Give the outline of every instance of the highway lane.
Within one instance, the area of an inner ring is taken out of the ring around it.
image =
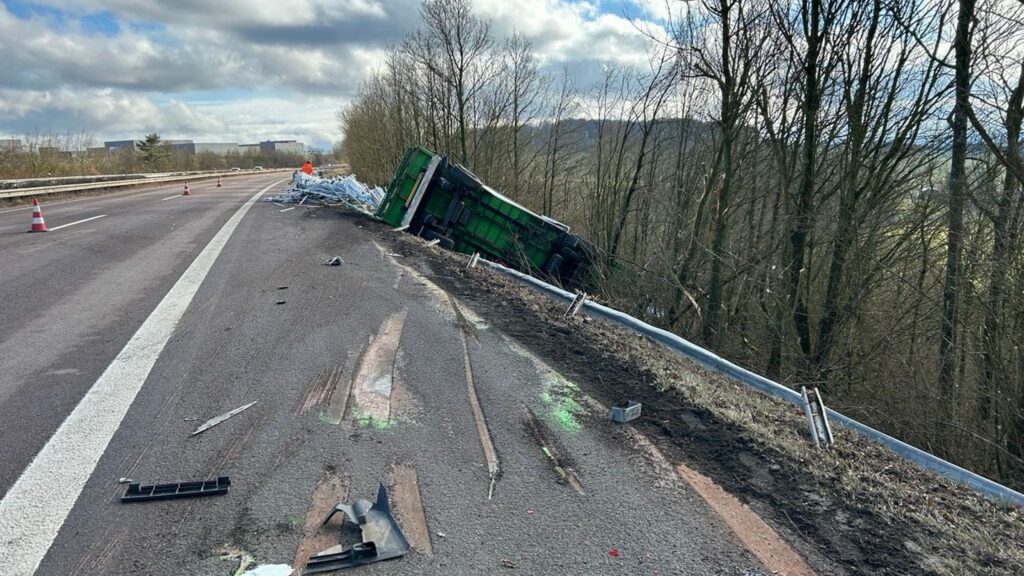
[[[315,525],[337,499],[372,498],[379,480],[392,487],[392,503],[416,550],[405,558],[363,569],[372,574],[484,574],[515,567],[532,574],[754,574],[763,569],[697,495],[641,448],[609,434],[601,407],[592,406],[572,383],[531,356],[373,243],[358,219],[306,207],[284,212],[270,203],[257,203],[244,215],[188,301],[182,316],[132,399],[104,398],[131,403],[37,570],[36,574],[230,574],[239,562],[221,557],[245,552],[261,562],[290,564],[334,542],[353,543],[359,532]],[[56,215],[68,222],[101,214],[105,217],[44,235],[0,233],[1,302],[16,304],[0,311],[0,443],[13,448],[0,454],[0,493],[5,493],[128,342],[133,359],[150,353],[130,344],[215,235],[246,200],[277,178],[254,177],[234,187],[173,201],[166,190],[86,204]],[[154,483],[222,475],[232,476],[229,496],[133,505],[119,504],[121,476]],[[255,400],[256,406],[198,436],[187,436],[201,421]],[[562,485],[542,442],[576,472],[574,481]],[[0,523],[0,563],[9,542]],[[321,264],[336,254],[346,261],[337,268]]]
[[[0,213],[0,227],[17,226],[17,231],[0,232],[0,366],[0,431],[5,443],[4,457],[0,463],[0,494],[4,494],[19,473],[66,416],[178,276],[229,215],[256,187],[280,180],[280,176],[261,175],[240,180],[219,189],[200,184],[195,194],[170,202],[159,202],[179,186],[159,186],[144,192],[114,197],[100,197],[43,208],[49,226],[57,226],[102,214],[106,217],[54,232],[26,234],[31,213],[21,210]]]

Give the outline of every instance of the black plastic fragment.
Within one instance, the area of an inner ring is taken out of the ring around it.
[[[229,490],[230,480],[228,476],[221,476],[215,480],[195,481],[175,483],[144,485],[137,483],[130,484],[120,500],[124,503],[158,500],[209,496],[226,494]]]
[[[410,545],[400,527],[391,514],[387,491],[382,482],[379,486],[376,502],[361,499],[357,500],[351,505],[340,503],[328,513],[322,523],[326,525],[337,512],[343,512],[347,519],[361,528],[363,542],[337,553],[321,554],[311,557],[302,573],[304,575],[333,571],[398,557],[408,553]]]

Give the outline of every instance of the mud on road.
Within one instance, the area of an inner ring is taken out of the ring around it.
[[[494,326],[563,373],[574,378],[586,394],[608,405],[633,400],[643,403],[643,416],[632,424],[672,459],[702,472],[754,510],[777,531],[821,574],[1024,574],[1024,513],[1019,509],[998,504],[906,462],[880,446],[846,430],[836,430],[836,446],[824,452],[811,449],[803,414],[797,407],[763,395],[701,367],[640,336],[602,321],[581,316],[563,321],[564,306],[501,274],[484,268],[466,269],[467,257],[423,245],[418,239],[352,213],[338,213],[338,217],[359,219],[362,226],[421,273],[450,292]],[[607,426],[605,432],[628,441],[618,428]]]

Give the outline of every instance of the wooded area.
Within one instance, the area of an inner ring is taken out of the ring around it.
[[[614,306],[681,335],[786,385],[816,384],[830,405],[868,424],[1018,489],[1024,485],[1024,263],[1021,255],[1024,170],[1020,129],[1024,116],[1024,5],[1016,0],[709,0],[671,4],[677,16],[662,25],[637,22],[637,33],[650,36],[650,66],[642,69],[608,65],[594,85],[578,85],[572,74],[542,67],[526,37],[498,38],[465,0],[426,0],[422,6],[422,27],[393,49],[386,63],[339,114],[344,153],[361,180],[386,184],[406,146],[419,143],[467,166],[488,183],[529,207],[567,223],[604,250],[599,295]]]

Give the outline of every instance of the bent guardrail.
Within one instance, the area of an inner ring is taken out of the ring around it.
[[[694,361],[709,369],[731,377],[765,394],[788,401],[798,406],[802,406],[802,397],[798,392],[743,368],[670,332],[650,325],[624,313],[587,300],[582,307],[593,315],[614,323],[645,336]],[[1024,506],[1024,495],[998,483],[908,444],[831,409],[827,409],[829,417],[840,425],[857,432],[889,448],[898,455],[919,465],[969,487],[980,493],[998,500]],[[524,282],[549,296],[569,302],[573,300],[575,295],[534,277],[480,258],[482,263]]]

